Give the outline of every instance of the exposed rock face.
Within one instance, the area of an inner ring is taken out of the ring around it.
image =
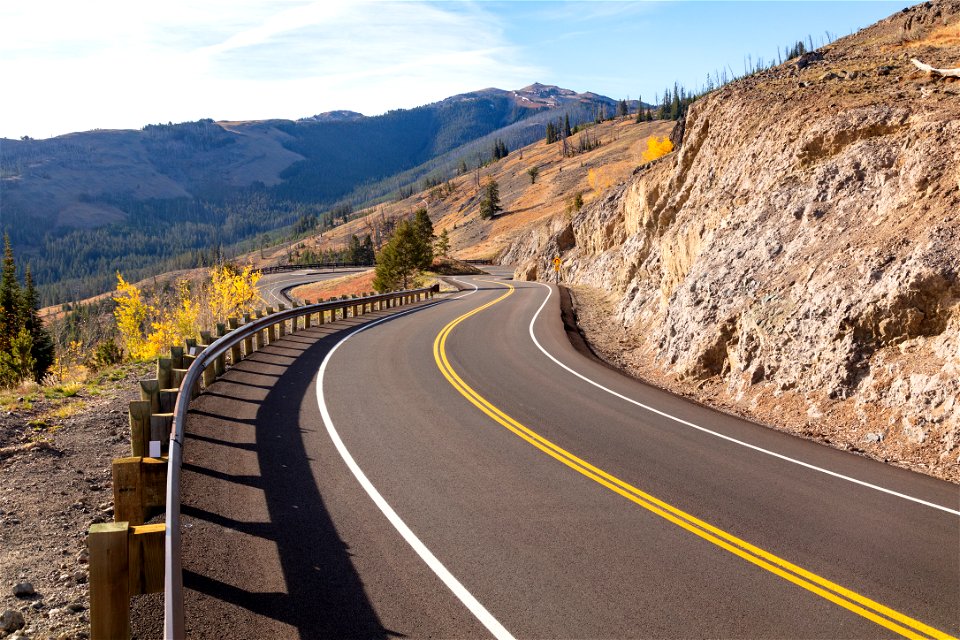
[[[517,276],[546,278],[554,251],[565,255],[565,280],[614,292],[619,326],[633,337],[638,356],[656,360],[662,370],[685,381],[721,380],[730,399],[742,402],[747,414],[762,395],[775,405],[787,395],[803,399],[807,422],[816,422],[823,406],[840,407],[831,414],[858,443],[871,431],[870,451],[879,457],[931,462],[937,475],[960,479],[960,97],[960,82],[924,74],[908,61],[914,56],[936,67],[955,67],[960,59],[960,1],[916,6],[802,59],[739,81],[693,104],[686,119],[682,147],[667,159],[644,170],[569,221],[559,219],[512,247],[501,261],[519,265]]]

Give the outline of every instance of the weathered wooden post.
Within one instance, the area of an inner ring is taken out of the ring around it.
[[[130,401],[128,411],[131,434],[131,451],[133,456],[145,456],[149,452],[148,447],[151,434],[150,431],[150,418],[153,412],[153,406],[150,400]],[[157,409],[159,409],[159,390],[157,396]]]
[[[130,638],[130,596],[163,591],[164,583],[164,544],[165,524],[131,526],[128,522],[96,523],[90,527],[87,541],[89,553],[90,630],[91,640]]]
[[[171,360],[171,366],[174,368],[183,368],[183,364],[182,360],[184,353],[183,347],[177,346],[170,346]]]
[[[226,355],[224,352],[214,360],[214,369],[215,377],[221,377],[226,371]],[[218,339],[226,335],[227,331],[225,324],[219,322],[216,326],[216,331]]]
[[[148,402],[152,412],[159,412],[159,392],[161,387],[159,379],[139,380],[140,390],[140,399]],[[167,383],[169,386],[170,372],[169,368],[166,373]]]
[[[243,343],[244,345],[243,357],[249,357],[254,351],[254,344],[253,337],[254,336],[250,335],[245,338]],[[248,324],[251,322],[252,318],[250,314],[243,314],[243,323]]]
[[[129,578],[128,522],[95,524],[90,527],[88,538],[91,640],[126,638],[130,637],[129,609],[130,605]]]
[[[172,413],[174,409],[180,388],[171,388],[169,389],[161,389],[159,393],[159,409],[156,413]]]
[[[168,448],[170,436],[172,431],[174,414],[172,412],[155,414],[150,416],[150,441],[160,441],[161,453]]]
[[[241,359],[241,346],[239,342],[231,346],[231,366],[235,366]],[[231,332],[239,327],[239,321],[237,317],[228,318],[228,326]]]
[[[165,507],[167,471],[167,459],[138,456],[114,459],[112,463],[112,474],[114,505],[114,520],[118,522],[125,521],[135,525],[142,524]]]
[[[172,358],[159,357],[157,364],[157,377],[159,389],[172,387],[172,375],[171,373],[173,366]]]
[[[279,337],[283,337],[287,334],[286,327],[286,321],[282,321],[278,323],[279,331]],[[278,305],[278,311],[282,311],[286,310],[286,305],[282,303]]]
[[[291,334],[295,334],[298,331],[299,317],[296,316],[291,319],[291,323],[290,330]],[[295,309],[299,308],[301,306],[296,300],[292,304],[292,308]]]
[[[267,329],[269,342],[270,344],[274,343],[277,339],[276,325],[270,324]],[[266,315],[271,315],[275,312],[272,306],[267,308]]]
[[[261,328],[256,334],[256,349],[259,350],[266,346],[266,330]],[[256,313],[256,317],[258,320],[264,317],[264,312],[262,309],[258,309]]]
[[[310,329],[311,327],[311,320],[312,314],[309,313],[303,316],[304,320],[304,327],[303,325],[304,330]],[[309,301],[306,301],[305,304],[310,305]]]

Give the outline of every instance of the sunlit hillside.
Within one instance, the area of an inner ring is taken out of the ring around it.
[[[546,144],[542,140],[529,146],[511,151],[507,157],[482,167],[478,172],[474,169],[450,181],[449,185],[440,185],[400,201],[381,205],[360,212],[348,223],[314,237],[244,256],[255,264],[266,265],[287,261],[306,249],[313,251],[338,248],[347,244],[351,235],[374,235],[378,222],[412,214],[418,207],[426,207],[438,234],[445,229],[449,232],[451,254],[462,259],[493,258],[516,237],[544,218],[573,207],[575,195],[581,192],[584,205],[599,197],[605,189],[627,178],[641,162],[648,138],[668,136],[674,124],[671,120],[636,124],[632,116],[602,123],[583,134],[599,142],[599,148],[563,158],[561,143]],[[481,220],[479,211],[484,185],[491,179],[498,183],[503,213],[491,220]],[[573,149],[578,146],[581,133],[575,133],[567,142]],[[537,167],[536,181],[532,183],[529,170]]]

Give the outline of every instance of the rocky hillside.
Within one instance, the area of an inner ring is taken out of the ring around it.
[[[693,104],[686,119],[680,150],[645,168],[569,221],[557,216],[512,246],[501,261],[520,265],[518,276],[544,279],[554,250],[564,254],[567,278],[584,300],[608,305],[617,320],[617,332],[595,333],[597,348],[609,358],[660,384],[786,429],[957,481],[960,475],[960,80],[922,72],[911,61],[912,57],[938,68],[960,67],[960,1],[920,4],[818,51],[734,83]],[[597,309],[582,309],[585,318]]]

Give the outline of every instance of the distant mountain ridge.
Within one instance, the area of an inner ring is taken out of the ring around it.
[[[501,132],[512,149],[543,136],[544,122],[568,114],[573,124],[592,119],[599,110],[612,115],[616,100],[537,83],[514,91],[490,88],[458,95],[427,105],[370,116],[347,110],[332,111],[297,120],[272,120],[233,122],[205,120],[179,124],[149,125],[140,130],[100,130],[70,134],[46,140],[3,140],[0,146],[0,185],[2,189],[2,230],[9,233],[17,253],[29,263],[46,302],[75,298],[110,288],[116,270],[142,278],[157,269],[185,268],[215,257],[221,250],[252,243],[265,234],[303,218],[315,218],[344,198],[356,204],[385,196],[431,173],[432,179],[447,179],[461,160],[472,165],[489,154],[481,145]]]

